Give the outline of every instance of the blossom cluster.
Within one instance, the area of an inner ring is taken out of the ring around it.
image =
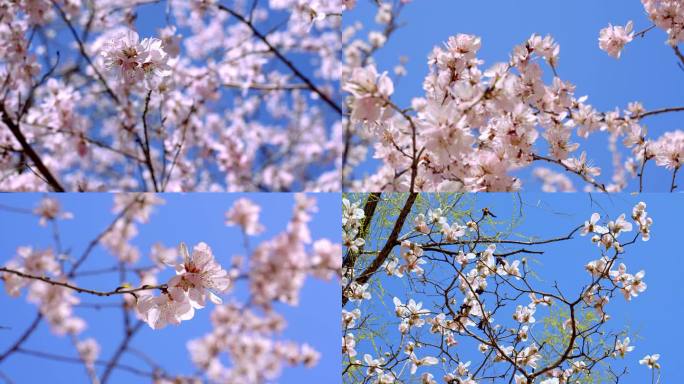
[[[118,79],[126,86],[134,86],[144,83],[148,90],[158,89],[164,80],[171,76],[171,67],[168,62],[170,56],[164,49],[162,40],[155,38],[146,38],[141,41],[137,32],[129,30],[107,42],[100,53],[104,61],[104,67],[110,71],[115,73]]]
[[[351,203],[348,199],[343,197],[342,202],[342,237],[343,245],[350,253],[358,253],[365,244],[365,240],[360,232],[362,223],[365,217],[365,213],[363,209],[359,208],[360,202]],[[343,295],[347,297],[351,301],[371,300],[371,295],[368,289],[368,284],[360,284],[354,280],[349,278],[351,271],[348,269],[342,269],[342,277],[341,284],[343,288]],[[350,336],[353,341],[353,334]]]
[[[125,1],[35,0],[0,2],[0,82],[5,96],[0,106],[0,190],[7,191],[272,191],[340,191],[341,126],[339,100],[339,61],[342,0],[281,0],[255,4],[173,0],[159,4]],[[137,28],[136,17],[140,20],[163,20],[159,28],[149,33]]]
[[[316,200],[312,197],[297,193],[292,217],[288,224],[286,231],[281,233],[269,240],[262,242],[253,252],[250,259],[251,267],[249,273],[251,294],[255,303],[268,308],[275,301],[286,303],[290,305],[297,305],[299,294],[306,279],[309,274],[324,279],[329,279],[338,274],[341,267],[341,250],[340,246],[327,239],[316,240],[312,245],[313,253],[308,253],[306,246],[312,243],[311,235],[308,224],[312,217],[312,213],[317,210]]]
[[[217,307],[211,315],[213,332],[188,342],[188,347],[193,363],[200,369],[204,370],[213,383],[243,383],[247,384],[268,382],[275,379],[279,376],[284,365],[294,366],[301,365],[310,367],[316,365],[320,357],[319,353],[309,345],[276,339],[277,334],[285,328],[286,324],[284,317],[274,312],[267,312],[262,316],[235,303],[230,303]],[[223,353],[228,355],[233,366],[228,367],[223,364],[220,357]]]
[[[166,285],[161,294],[157,296],[149,295],[140,296],[137,300],[137,310],[143,320],[153,329],[160,329],[169,324],[178,324],[182,321],[192,319],[196,309],[204,308],[207,298],[215,304],[219,304],[223,301],[214,292],[225,293],[232,283],[228,274],[215,260],[210,247],[204,243],[199,243],[193,249],[191,255],[184,243],[180,245],[180,253],[182,261],[175,266],[176,274]]]
[[[22,289],[28,287],[27,299],[38,307],[40,312],[49,323],[53,332],[61,335],[68,334],[78,335],[83,331],[86,325],[84,321],[73,313],[73,307],[80,302],[71,290],[60,286],[56,286],[40,280],[31,280],[18,275],[7,273],[1,273],[0,278],[4,283],[6,293],[14,298],[21,295]],[[19,246],[16,252],[16,256],[5,264],[5,267],[32,276],[42,276],[62,282],[68,282],[70,278],[69,274],[63,270],[63,255],[55,253],[52,248],[42,249],[36,249],[30,246]],[[59,219],[69,219],[73,217],[72,213],[62,210],[59,201],[49,197],[45,197],[38,203],[33,212],[40,219],[39,224],[44,227],[47,222]]]
[[[337,275],[341,266],[341,246],[327,239],[312,240],[308,224],[317,208],[315,199],[299,193],[295,198],[293,213],[286,230],[267,240],[261,242],[251,253],[248,266],[240,257],[234,257],[231,278],[235,279],[243,276],[249,278],[250,306],[234,301],[216,307],[211,316],[213,327],[212,332],[189,342],[188,347],[194,364],[203,371],[212,382],[259,383],[268,382],[277,378],[285,365],[294,366],[298,365],[315,366],[321,355],[309,345],[278,339],[277,335],[286,327],[285,319],[275,311],[273,304],[278,302],[297,306],[301,289],[308,275],[328,280]],[[259,221],[260,207],[249,199],[241,198],[226,212],[226,225],[239,226],[246,238],[261,234],[266,229]],[[220,356],[228,356],[233,365],[225,366]]]
[[[623,247],[618,240],[619,235],[632,231],[633,225],[625,219],[625,214],[620,215],[616,220],[608,222],[606,227],[597,224],[600,219],[599,213],[594,213],[581,230],[581,235],[593,234],[591,241],[607,250],[614,249],[617,255],[611,257],[604,255],[600,259],[592,261],[585,265],[585,269],[596,279],[608,277],[613,285],[619,288],[626,300],[630,300],[646,290],[647,286],[643,279],[646,273],[642,270],[634,274],[627,273],[627,266],[622,262],[614,269],[618,254],[624,251]],[[602,288],[599,284],[592,284],[585,292],[583,298],[586,304],[594,307],[602,319],[607,317],[603,307],[609,302],[609,295],[601,296],[600,292]],[[648,241],[650,237],[650,228],[653,222],[645,210],[647,204],[640,202],[633,209],[632,218],[637,226],[643,241]]]
[[[60,286],[56,286],[40,280],[31,280],[20,276],[7,273],[3,273],[0,277],[4,282],[6,292],[11,296],[18,297],[21,293],[22,288],[28,287],[27,299],[38,307],[40,312],[50,324],[52,331],[59,335],[68,334],[79,335],[85,328],[86,324],[82,319],[74,314],[73,307],[80,302],[71,290]],[[47,276],[61,282],[67,282],[69,277],[63,271],[52,249],[41,250],[30,247],[18,247],[16,257],[6,263],[4,267],[34,276]]]
[[[668,43],[674,46],[684,41],[684,4],[676,0],[642,0],[645,9],[648,14],[650,19],[654,22],[656,26],[664,30],[668,33]]]
[[[343,34],[344,56],[341,88],[347,92],[345,104],[350,113],[344,123],[349,136],[343,173],[344,188],[356,191],[516,191],[523,187],[522,169],[531,168],[532,177],[539,180],[545,191],[574,191],[578,181],[585,190],[612,192],[625,190],[636,184],[643,188],[644,169],[649,162],[677,174],[684,149],[680,140],[681,132],[676,129],[655,138],[650,137],[642,120],[649,115],[681,111],[679,107],[647,111],[640,102],[634,102],[621,109],[602,112],[590,103],[588,97],[574,94],[576,86],[559,75],[560,47],[551,36],[533,35],[511,50],[507,61],[486,65],[478,56],[483,42],[479,36],[468,34],[454,34],[441,46],[435,47],[426,59],[430,70],[423,80],[424,95],[412,98],[410,106],[399,106],[392,98],[398,80],[406,73],[401,63],[391,73],[379,70],[374,55],[401,24],[397,19],[405,3],[379,2],[375,20],[381,28],[369,31],[367,39],[358,35],[367,27],[358,23],[349,25]],[[682,6],[680,1],[644,1],[644,7],[656,26],[667,31],[670,43],[684,64],[684,59],[677,45],[682,41]],[[624,47],[637,36],[644,36],[652,27],[636,33],[630,20],[625,26],[610,25],[599,32],[599,48],[618,59]],[[599,133],[608,135],[608,149],[612,158],[612,175],[595,165],[591,154],[582,148],[580,139],[598,140]],[[371,156],[378,171],[359,177],[354,168],[366,164]],[[673,180],[670,190],[677,188]]]
[[[599,44],[600,48],[605,51],[610,55],[616,58],[620,58],[621,52],[625,45],[633,40],[634,35],[633,30],[633,24],[630,20],[625,27],[610,25],[600,31]]]
[[[113,213],[122,215],[119,219],[115,221],[110,231],[105,234],[101,240],[104,247],[121,262],[132,264],[137,262],[140,258],[140,250],[129,242],[138,235],[138,230],[135,222],[146,223],[151,215],[153,207],[164,203],[164,200],[155,194],[147,193],[140,194],[118,194],[114,196],[114,204]]]

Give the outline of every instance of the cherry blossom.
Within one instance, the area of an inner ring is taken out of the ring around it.
[[[585,221],[584,226],[579,233],[583,236],[592,233],[604,234],[608,231],[607,228],[602,227],[596,225],[600,219],[600,215],[597,213],[593,213],[589,221]]]
[[[668,34],[668,43],[674,45],[684,41],[684,26],[681,21],[684,14],[684,8],[680,2],[675,0],[641,0],[642,3],[651,20],[660,28],[664,29]]]
[[[34,0],[2,3],[0,14],[0,78],[5,94],[1,107],[0,191],[339,191],[342,147],[340,68],[342,0],[281,0],[255,4],[208,1],[170,1],[159,3],[132,1]],[[143,28],[151,19],[161,22],[153,29]]]
[[[247,199],[243,198],[236,201],[231,208],[226,214],[226,225],[238,225],[244,230],[246,234],[252,236],[263,232],[264,228],[259,222],[260,207]]]
[[[524,306],[518,305],[515,313],[512,318],[521,323],[534,323],[535,319],[533,316],[536,309],[535,306]]]
[[[147,38],[140,41],[137,32],[130,30],[119,34],[106,43],[101,53],[104,59],[104,64],[105,68],[115,73],[122,82],[127,85],[132,85],[144,80],[148,85],[155,81],[154,77],[163,78],[171,75],[170,68],[167,63],[168,59],[168,55],[162,48],[162,41],[155,38]]]
[[[185,291],[191,304],[196,308],[201,308],[205,306],[205,302],[207,297],[215,304],[220,304],[221,300],[212,290],[222,293],[226,291],[229,287],[231,282],[226,271],[215,261],[211,249],[206,243],[200,243],[195,246],[191,255],[189,253],[185,244],[181,243],[180,252],[183,262],[177,265],[176,270],[177,276],[171,279],[168,284],[171,289],[176,288]]]
[[[633,32],[633,24],[631,20],[623,27],[610,25],[600,31],[599,44],[600,48],[615,58],[620,58],[621,52],[625,45],[633,40],[634,33]]]
[[[342,354],[346,356],[352,357],[356,356],[355,344],[356,344],[353,334],[348,333],[343,337],[342,342]]]
[[[373,373],[378,373],[383,374],[383,370],[379,366],[384,363],[383,359],[382,358],[378,359],[374,359],[370,354],[364,354],[363,359],[367,367],[366,373],[368,374]]]
[[[360,220],[364,218],[364,211],[358,207],[358,203],[353,204],[348,201],[345,197],[342,201],[343,205],[343,211],[342,224],[343,226]]]
[[[18,297],[21,293],[21,289],[26,283],[25,279],[17,275],[4,273],[0,277],[4,284],[6,293],[10,296],[14,297]],[[5,266],[13,270],[21,271],[22,267],[15,261],[9,261]]]
[[[87,338],[77,343],[77,350],[87,366],[93,367],[100,354],[100,346],[96,340],[92,338]]]
[[[357,120],[374,122],[379,120],[383,112],[387,111],[385,100],[394,92],[393,83],[386,73],[378,74],[374,64],[364,68],[358,68],[352,74],[351,78],[343,88],[355,96],[355,101],[352,118]]]
[[[410,372],[412,373],[410,374],[415,374],[418,368],[417,367],[434,365],[438,363],[438,359],[432,356],[426,356],[422,358],[418,358],[413,354],[410,355],[412,363]]]
[[[341,262],[342,260],[341,249],[339,245],[334,243],[328,239],[321,239],[313,242],[313,253],[311,260],[312,273],[316,276],[327,280],[331,279],[334,275],[338,275],[342,267]]]
[[[46,225],[48,221],[59,219],[70,219],[74,216],[70,212],[62,211],[60,204],[58,200],[51,198],[47,197],[42,199],[36,208],[34,209],[34,213],[40,217],[39,225],[43,226]]]
[[[400,39],[403,10],[409,8],[405,2],[376,2],[375,26],[354,10],[347,10],[350,22],[343,35],[342,89],[348,93],[345,103],[348,111],[343,121],[346,137],[343,159],[343,188],[350,191],[501,192],[517,191],[535,179],[543,191],[592,191],[613,192],[633,190],[643,191],[645,175],[657,166],[670,172],[672,177],[660,182],[674,192],[683,151],[680,131],[674,129],[655,138],[648,132],[646,118],[684,111],[682,106],[654,106],[647,108],[638,101],[610,110],[601,111],[590,102],[589,96],[576,94],[579,87],[562,77],[561,46],[552,36],[535,33],[499,56],[499,62],[485,63],[480,57],[480,48],[488,42],[480,36],[454,31],[441,45],[438,41],[425,60],[428,66],[420,94],[415,94],[405,106],[397,101],[406,95],[400,91],[401,78],[406,74],[403,55],[397,63],[389,62],[380,49],[392,39]],[[681,2],[670,0],[642,0],[643,7],[654,25],[649,28],[647,19],[630,21],[623,25],[610,25],[597,32],[600,48],[617,59],[626,45],[658,28],[667,32],[667,42],[681,65],[684,61],[679,45],[684,39]],[[613,160],[610,167],[597,165],[594,141],[599,141],[599,134],[607,137],[605,148]],[[430,7],[430,4],[415,3],[413,7]],[[394,64],[395,72],[384,70]],[[378,167],[367,173],[368,165]]]
[[[139,298],[136,308],[142,319],[153,329],[161,329],[170,324],[177,325],[182,321],[193,319],[195,310],[188,297],[181,289],[172,289],[167,292],[165,292],[158,296],[146,295]]]
[[[52,331],[59,335],[70,334],[79,334],[85,329],[86,325],[83,319],[77,316],[73,312],[73,306],[81,302],[70,289],[64,287],[52,285],[41,281],[35,281],[29,287],[27,299],[38,306],[41,314],[45,316],[51,327]]]

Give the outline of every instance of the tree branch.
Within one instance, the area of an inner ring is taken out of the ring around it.
[[[392,250],[395,246],[401,230],[405,222],[418,195],[415,193],[410,193],[407,198],[401,211],[396,220],[393,228],[383,247],[374,260],[354,281],[359,284],[363,284],[367,282],[373,274],[377,271],[387,258]],[[342,306],[346,305],[348,299],[345,295],[343,290],[342,301]]]
[[[141,287],[129,289],[123,289],[120,287],[112,291],[98,291],[79,287],[69,283],[53,279],[49,277],[32,275],[19,271],[14,270],[4,267],[0,267],[0,272],[10,273],[24,278],[42,281],[52,285],[71,289],[80,293],[85,293],[103,297],[124,294],[133,294],[135,297],[135,293],[141,291],[158,289],[162,290],[166,287],[162,285],[155,286],[145,285]]]
[[[2,116],[2,121],[9,129],[20,144],[23,150],[36,166],[41,175],[54,191],[59,192],[65,192],[65,190],[60,183],[43,162],[39,155],[35,151],[28,142],[26,138],[21,131],[19,127],[19,121],[15,124],[9,116],[5,108],[4,104],[0,105]]]
[[[101,379],[101,384],[106,384],[111,375],[114,368],[118,363],[119,360],[128,347],[129,344],[134,335],[140,330],[144,322],[139,319],[136,324],[130,329],[126,329],[126,334],[124,338],[114,354],[107,364],[107,365]]]
[[[368,229],[372,221],[377,205],[381,198],[381,193],[372,193],[367,196],[366,202],[364,206],[364,221],[358,236],[365,238],[368,232]],[[343,263],[343,268],[353,268],[356,261],[357,256],[362,253],[363,247],[359,247],[359,252],[354,253],[348,250],[345,256]]]
[[[269,42],[265,35],[260,32],[254,25],[253,23],[240,14],[229,8],[221,4],[217,4],[218,9],[228,13],[247,26],[255,36],[259,38],[280,61],[284,63],[294,74],[297,77],[301,80],[328,105],[340,115],[343,115],[341,107],[334,102],[328,95],[323,92],[288,59],[277,49]]]
[[[65,13],[58,3],[54,0],[50,0],[54,7],[56,8],[62,19],[67,26],[74,38],[78,46],[80,52],[82,56],[88,63],[92,68],[96,75],[98,79],[104,87],[106,92],[108,93],[117,104],[121,104],[120,100],[112,90],[103,76],[98,69],[94,64],[86,51],[84,44],[81,39],[78,35],[70,21]]]

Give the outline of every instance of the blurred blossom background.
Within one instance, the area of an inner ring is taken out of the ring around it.
[[[228,270],[231,257],[246,254],[240,228],[225,226],[225,213],[239,198],[248,198],[261,207],[260,219],[266,231],[249,239],[251,248],[285,230],[294,206],[294,194],[159,194],[166,204],[155,207],[148,224],[136,224],[140,233],[130,242],[141,250],[141,257],[136,266],[150,266],[149,252],[154,243],[160,243],[167,247],[177,247],[182,240],[190,248],[200,242],[205,242],[211,247],[217,262]],[[340,287],[336,277],[329,281],[308,277],[301,292],[299,306],[276,304],[273,308],[285,318],[287,325],[283,333],[275,338],[308,344],[322,354],[319,362],[314,368],[284,367],[282,375],[276,382],[285,383],[339,383],[339,330]],[[155,331],[145,325],[130,345],[150,356],[169,374],[188,375],[196,372],[185,343],[209,333],[212,327],[209,319],[215,305],[208,302],[206,307],[196,311],[193,319]],[[59,200],[63,209],[73,213],[74,219],[59,221],[58,225],[63,249],[77,257],[92,239],[111,223],[115,216],[112,212],[114,194],[62,194],[52,196]],[[8,207],[32,210],[44,195],[35,193],[5,194],[0,199],[0,265],[14,257],[17,246],[30,246],[40,249],[54,246],[51,226],[40,227],[36,215],[9,211]],[[16,353],[0,363],[0,371],[16,383],[45,382],[47,377],[51,383],[87,382],[84,365],[52,361]],[[108,360],[123,337],[121,307],[86,308],[74,307],[75,313],[89,324],[79,338],[95,337],[102,349],[99,359]],[[13,298],[5,294],[4,287],[0,297],[0,350],[6,350],[35,318],[37,307],[26,301],[25,288],[21,297]],[[340,243],[340,199],[338,194],[315,194],[319,209],[309,224],[313,241],[325,238]],[[44,320],[24,346],[29,349],[78,357],[68,336],[55,336]],[[108,291],[114,290],[118,285],[118,275],[114,274],[86,276],[74,280],[79,287]],[[99,245],[83,265],[82,271],[112,267],[117,259]],[[234,300],[244,302],[248,295],[247,280],[236,281],[232,291],[222,296],[224,303]],[[110,382],[117,383],[149,381],[126,371],[115,370]],[[102,298],[85,294],[76,294],[82,303],[121,303],[121,296]],[[151,372],[144,360],[131,353],[125,353],[121,362]],[[173,275],[173,268],[169,267],[158,276],[161,283]],[[223,364],[230,366],[224,355]],[[133,287],[139,282],[131,281]]]

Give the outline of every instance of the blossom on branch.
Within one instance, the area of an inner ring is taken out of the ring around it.
[[[633,28],[633,22],[629,21],[625,27],[610,25],[600,31],[599,44],[600,48],[614,58],[620,58],[621,52],[624,46],[628,43],[632,41],[634,35]]]

